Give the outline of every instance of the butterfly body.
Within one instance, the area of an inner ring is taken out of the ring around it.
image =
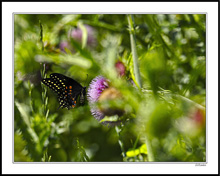
[[[76,102],[79,96],[80,98],[80,103],[83,104],[85,99],[86,91],[86,87],[82,87],[78,82],[71,78],[70,78],[58,73],[52,73],[50,76],[50,78],[46,78],[42,80],[43,83],[55,92],[58,96],[58,98],[60,105],[58,109],[61,108],[65,108],[70,109],[75,107],[76,106]]]

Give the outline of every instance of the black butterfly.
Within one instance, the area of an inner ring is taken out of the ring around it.
[[[82,87],[78,82],[70,78],[58,73],[52,73],[50,76],[50,78],[46,78],[42,80],[43,83],[55,92],[58,96],[58,98],[60,105],[58,109],[61,108],[68,108],[68,110],[71,108],[75,108],[77,99],[80,95],[80,103],[83,104],[85,100],[86,91],[86,87]]]

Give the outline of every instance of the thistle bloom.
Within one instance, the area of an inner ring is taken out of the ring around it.
[[[90,102],[92,102],[92,103],[97,101],[103,91],[104,90],[108,87],[108,83],[106,79],[102,76],[98,76],[94,79],[93,79],[88,90],[88,97]]]
[[[97,76],[97,77],[93,79],[89,86],[87,96],[91,110],[92,115],[99,121],[101,121],[106,115],[110,115],[119,114],[119,110],[113,111],[110,109],[103,109],[105,110],[98,109],[98,107],[93,104],[97,102],[101,102],[100,100],[101,98],[103,102],[103,99],[108,99],[116,98],[109,95],[109,91],[112,92],[117,95],[115,92],[116,89],[109,87],[109,83],[108,83],[107,79],[102,76]],[[121,122],[102,122],[102,124],[116,125]],[[102,97],[103,94],[105,98]],[[111,111],[111,113],[108,112]],[[108,93],[105,92],[107,91]]]
[[[101,76],[97,76],[97,77],[93,79],[89,86],[87,95],[89,103],[90,103],[91,108],[91,112],[94,117],[99,121],[103,119],[105,115],[99,110],[98,109],[94,107],[93,103],[97,102],[102,92],[107,88],[108,88],[108,84],[107,80],[103,77]]]

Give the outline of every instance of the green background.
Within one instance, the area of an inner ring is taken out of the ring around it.
[[[124,14],[72,14],[68,15],[56,14],[14,14],[14,21],[14,143],[14,162],[39,162],[43,161],[60,162],[131,162],[135,161],[140,162],[152,161],[163,162],[206,162],[206,125],[205,121],[206,91],[206,14],[139,14],[133,15],[134,27],[138,60],[142,89],[135,86],[137,82],[134,72],[134,66],[129,29],[128,16]],[[117,102],[108,102],[104,105],[122,109],[126,112],[120,119],[124,122],[117,127],[100,124],[91,114],[88,103],[70,110],[64,109],[57,110],[59,103],[55,94],[40,83],[42,75],[46,73],[46,78],[52,73],[60,73],[72,78],[88,87],[92,79],[99,75],[103,75],[110,81],[112,86],[119,90],[123,97],[123,101]],[[125,76],[119,78],[114,64],[119,61],[123,62],[126,69]],[[77,41],[69,37],[69,30],[82,29],[82,41]],[[59,44],[64,41],[68,43],[68,49],[61,51]],[[87,32],[85,25],[93,27],[93,34]],[[92,46],[86,41],[90,37],[94,38],[95,42]],[[85,82],[88,74],[88,80]]]

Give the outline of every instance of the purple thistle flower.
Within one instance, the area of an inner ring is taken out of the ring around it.
[[[91,108],[91,112],[94,117],[99,121],[100,121],[107,115],[114,115],[115,112],[117,114],[122,113],[116,110],[117,111],[112,111],[111,109],[107,110],[101,110],[96,107],[95,103],[102,100],[100,98],[102,94],[103,96],[103,92],[109,90],[107,91],[112,91],[112,89],[116,90],[113,88],[109,88],[108,80],[102,76],[97,76],[97,77],[93,79],[89,86],[87,94],[87,98],[89,102],[89,104]],[[109,121],[110,122],[106,121],[105,122],[101,122],[103,123],[101,124],[113,126],[116,125],[120,124],[120,121],[113,122]],[[107,99],[109,98],[109,94],[107,97],[108,97]],[[111,111],[111,113],[107,112],[110,111]],[[106,95],[106,92],[105,93]],[[114,114],[111,114],[112,113]]]
[[[89,89],[88,87],[88,92],[87,96],[90,103],[92,103],[97,102],[102,92],[107,88],[108,88],[108,83],[106,79],[102,76],[96,76],[98,77],[94,78],[90,84]]]
[[[102,76],[97,76],[97,77],[93,79],[89,86],[87,96],[91,109],[91,112],[94,117],[99,121],[103,119],[105,116],[102,112],[95,107],[93,103],[97,102],[102,92],[107,88],[108,88],[108,83],[106,79]]]
[[[108,83],[106,79],[102,76],[97,76],[97,77],[93,79],[89,86],[87,94],[87,99],[88,97],[89,104],[91,108],[91,112],[94,117],[99,121],[103,119],[106,116],[103,113],[94,106],[94,103],[97,102],[102,92],[107,88],[108,88]]]

